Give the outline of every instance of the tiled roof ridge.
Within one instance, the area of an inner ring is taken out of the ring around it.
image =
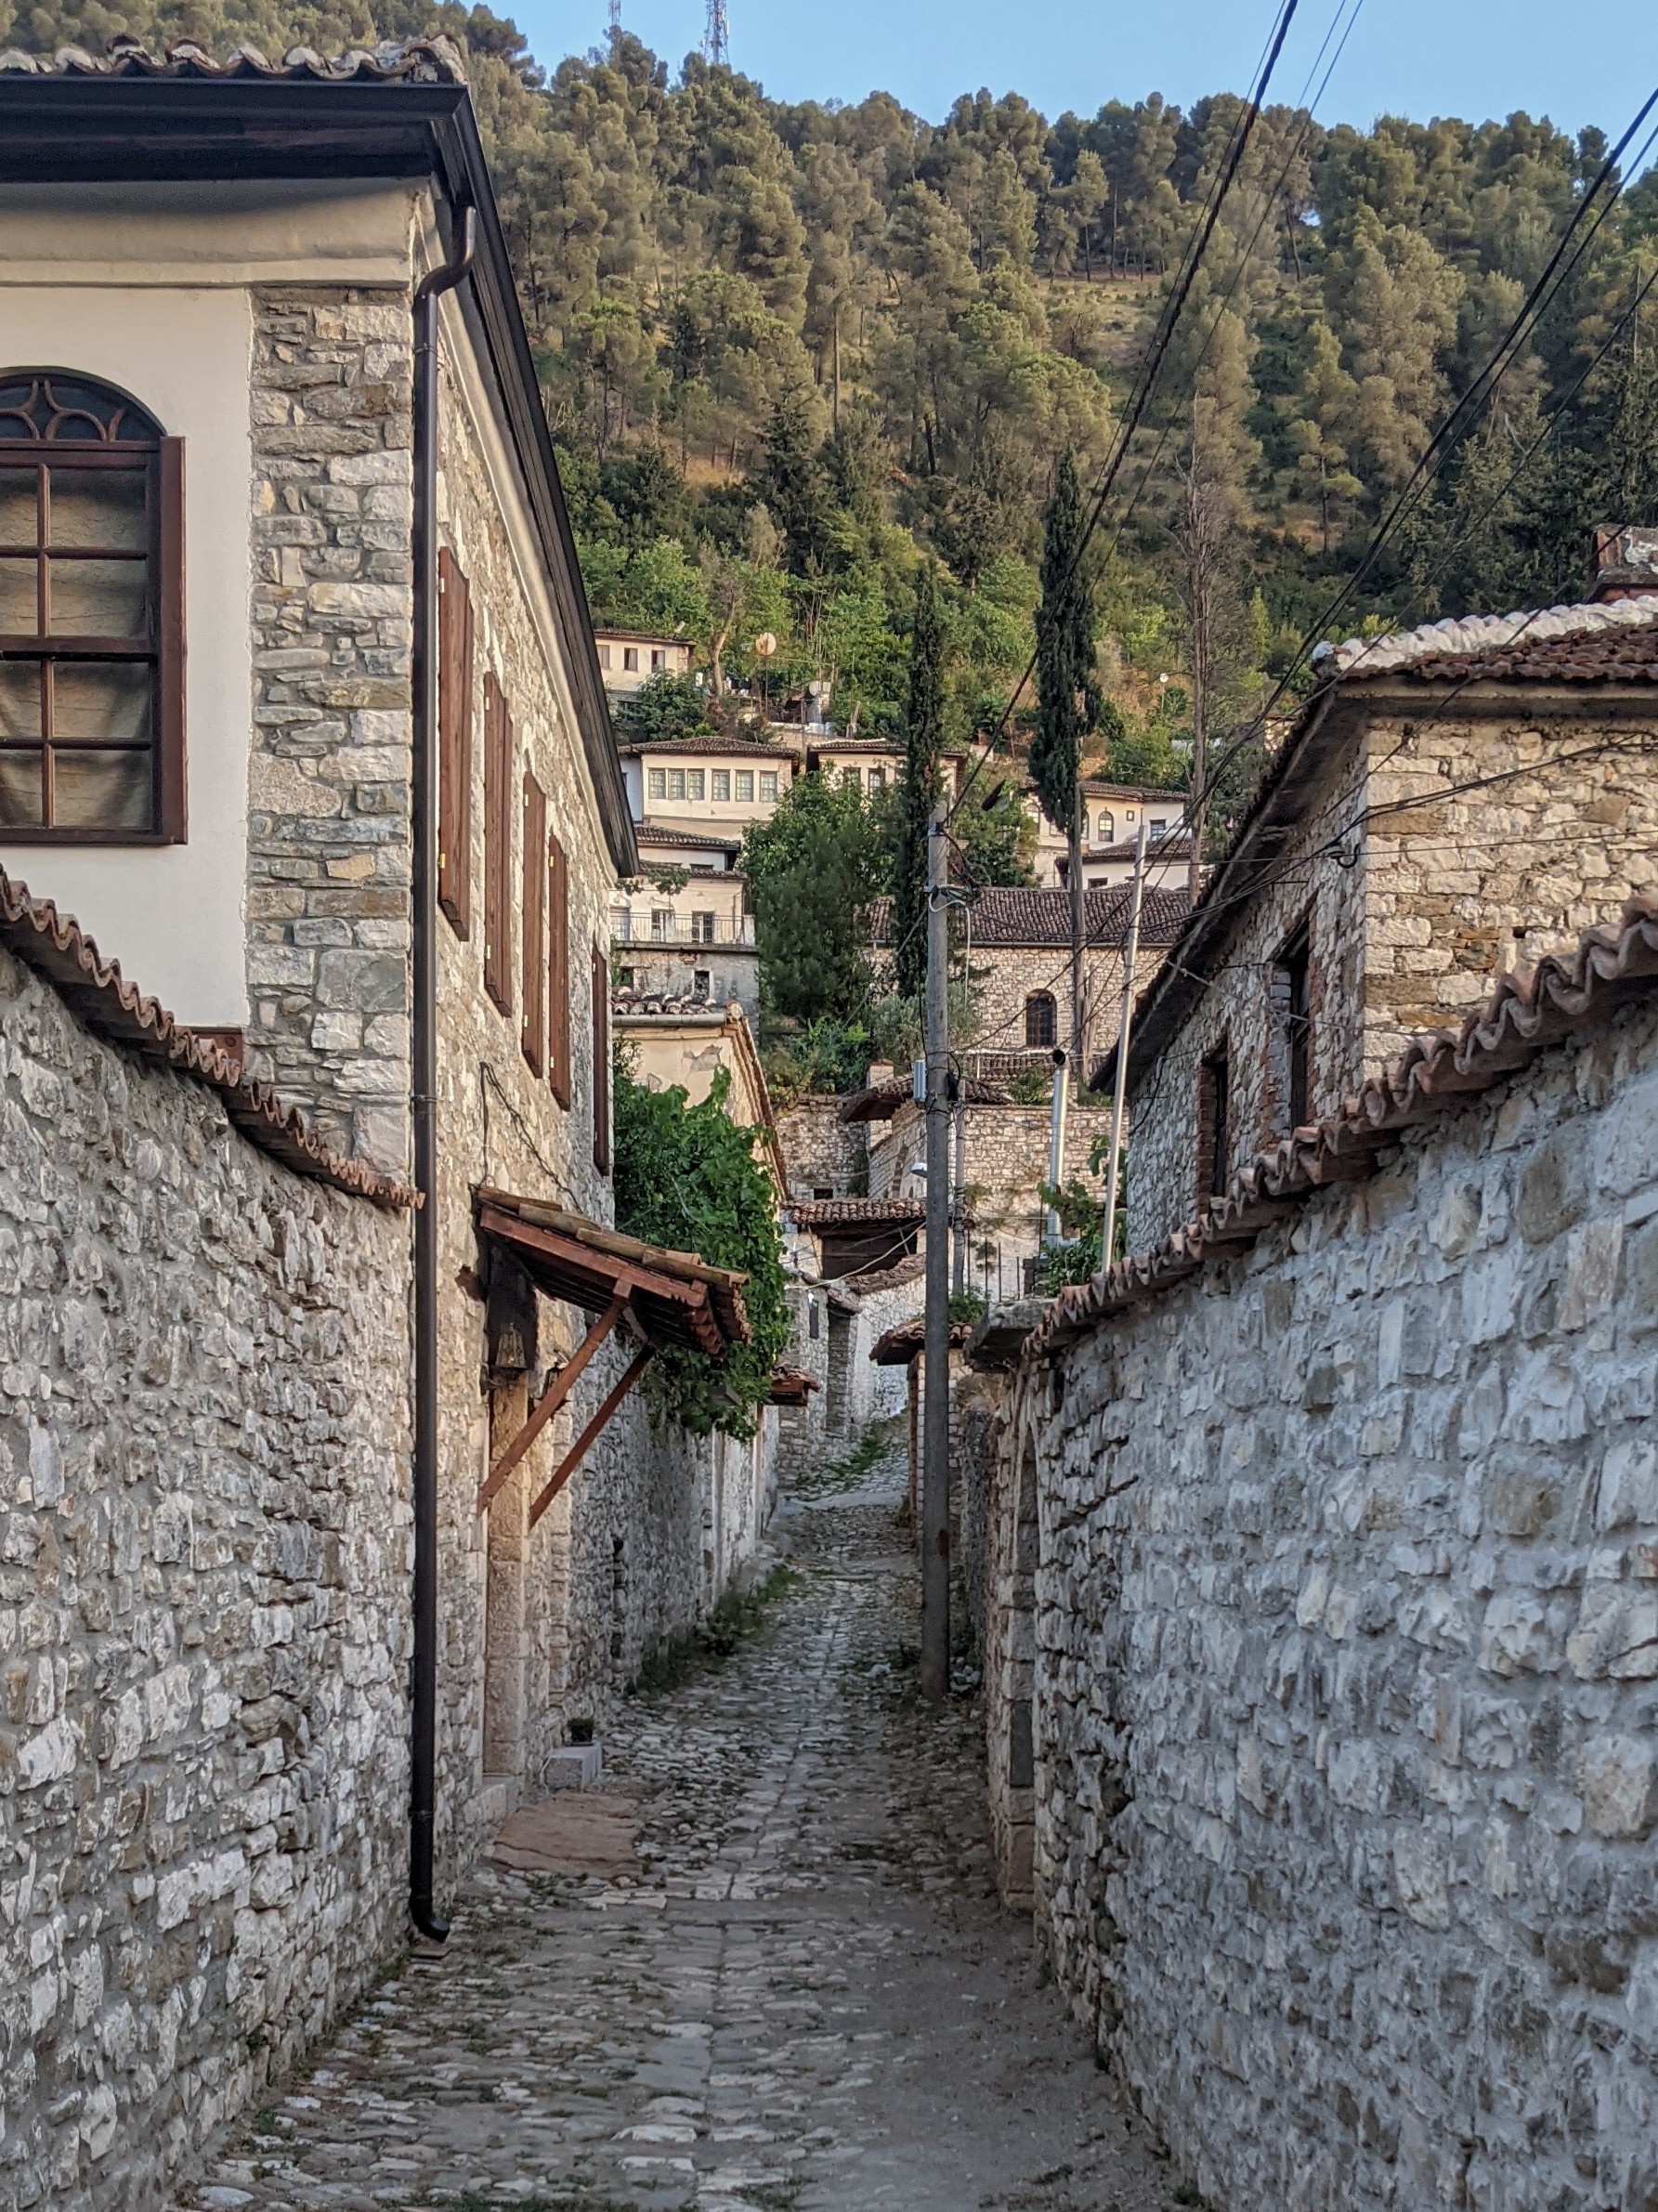
[[[889,1289],[906,1287],[924,1276],[926,1262],[923,1254],[913,1254],[887,1267],[852,1275],[842,1279],[847,1288],[859,1297],[877,1294]]]
[[[920,1199],[847,1198],[836,1199],[789,1201],[787,1210],[797,1226],[832,1226],[867,1223],[878,1224],[902,1224],[925,1221],[925,1205]]]
[[[108,1039],[203,1082],[222,1095],[229,1119],[254,1143],[293,1171],[387,1207],[411,1207],[420,1202],[413,1189],[333,1151],[309,1131],[297,1108],[282,1102],[270,1085],[242,1074],[240,1062],[182,1024],[156,1000],[124,978],[118,962],[102,959],[95,941],[50,900],[34,898],[0,868],[0,942],[47,980],[85,1025]]]
[[[1459,1101],[1482,1093],[1562,1039],[1605,1017],[1624,998],[1658,984],[1658,893],[1630,899],[1619,923],[1590,929],[1569,955],[1549,955],[1535,967],[1501,975],[1487,999],[1456,1027],[1424,1033],[1333,1116],[1295,1132],[1234,1176],[1221,1202],[1147,1253],[1129,1257],[1091,1281],[1059,1292],[1044,1323],[1028,1339],[1025,1356],[1037,1358],[1075,1340],[1102,1319],[1198,1272],[1207,1262],[1239,1249],[1316,1189],[1367,1175],[1375,1155],[1408,1128],[1423,1124]]]
[[[1370,675],[1390,673],[1427,660],[1499,650],[1521,639],[1538,644],[1631,628],[1647,628],[1658,621],[1658,595],[1648,594],[1604,603],[1561,604],[1547,609],[1513,611],[1508,614],[1450,618],[1374,639],[1350,638],[1338,647],[1324,644],[1314,648],[1312,664],[1322,674]]]
[[[729,1018],[729,1001],[688,993],[658,992],[638,988],[619,988],[612,992],[612,1012],[619,1016],[633,1014],[674,1016],[696,1015],[715,1018],[722,1022]]]
[[[444,34],[381,42],[372,47],[355,47],[336,56],[323,56],[307,46],[294,46],[274,63],[251,44],[239,44],[222,60],[195,39],[173,40],[158,54],[132,36],[119,33],[109,40],[101,56],[70,44],[48,55],[32,54],[15,47],[0,53],[0,76],[114,76],[176,79],[202,78],[347,82],[465,83],[465,71],[460,47]]]

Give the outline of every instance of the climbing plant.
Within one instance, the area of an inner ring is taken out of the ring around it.
[[[774,1185],[755,1156],[756,1132],[738,1126],[726,1110],[730,1074],[719,1070],[707,1098],[692,1106],[683,1086],[655,1092],[637,1080],[625,1049],[617,1051],[614,1091],[616,1222],[620,1231],[669,1249],[695,1251],[708,1263],[746,1273],[743,1296],[751,1334],[721,1362],[690,1351],[664,1351],[650,1364],[646,1385],[654,1411],[700,1435],[717,1429],[743,1440],[755,1434],[759,1409],[769,1398],[771,1375],[790,1336]]]

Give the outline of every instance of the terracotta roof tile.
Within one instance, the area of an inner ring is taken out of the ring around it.
[[[923,1316],[916,1316],[884,1332],[870,1350],[871,1363],[885,1366],[905,1366],[924,1351],[925,1321]],[[950,1324],[950,1343],[952,1350],[965,1346],[972,1333],[972,1324],[960,1319]]]
[[[297,1109],[282,1102],[269,1084],[243,1076],[240,1062],[176,1020],[164,1007],[124,978],[118,962],[104,961],[94,941],[48,900],[36,900],[0,870],[0,942],[46,978],[85,1026],[152,1061],[200,1080],[220,1094],[228,1118],[251,1141],[292,1170],[388,1207],[411,1207],[419,1202],[412,1188],[333,1152],[309,1131]]]
[[[888,1267],[857,1274],[842,1278],[846,1288],[861,1297],[906,1287],[923,1277],[926,1264],[924,1254],[914,1254]]]
[[[1449,619],[1370,640],[1351,638],[1338,648],[1315,648],[1312,664],[1318,674],[1362,678],[1404,672],[1417,677],[1466,679],[1472,674],[1551,680],[1625,680],[1624,662],[1650,681],[1654,626],[1658,624],[1658,596],[1649,594],[1618,601],[1568,605],[1506,614]]]
[[[889,1119],[906,1104],[914,1101],[913,1079],[894,1077],[890,1081],[849,1094],[841,1104],[836,1118],[840,1123],[846,1124]],[[989,1082],[972,1077],[958,1079],[965,1104],[983,1106],[1005,1106],[1011,1103],[1007,1093]]]
[[[788,1211],[798,1228],[817,1228],[861,1224],[884,1225],[906,1225],[925,1221],[925,1204],[920,1199],[848,1198],[836,1199],[790,1201]]]
[[[1061,887],[992,886],[981,890],[971,907],[973,943],[975,949],[1063,947],[1070,944],[1070,892]],[[1126,939],[1131,887],[1124,884],[1089,889],[1085,895],[1085,940],[1090,948],[1119,948]],[[1140,943],[1148,948],[1174,943],[1190,910],[1186,891],[1151,888],[1143,896]],[[871,904],[871,920],[877,944],[890,942],[891,901],[883,898]]]
[[[240,45],[222,61],[193,40],[176,40],[157,54],[128,35],[111,37],[103,55],[95,55],[76,46],[65,46],[47,57],[12,49],[0,54],[0,75],[57,77],[82,75],[179,79],[274,79],[354,82],[465,83],[465,72],[459,48],[444,35],[381,43],[371,48],[357,48],[328,58],[307,46],[294,46],[275,63],[252,45]]]
[[[1420,1125],[1490,1088],[1560,1040],[1598,1025],[1623,1002],[1658,990],[1658,894],[1630,901],[1620,923],[1586,932],[1571,957],[1547,957],[1536,969],[1502,976],[1484,1003],[1456,1028],[1425,1033],[1334,1116],[1297,1131],[1234,1177],[1223,1200],[1152,1251],[1126,1259],[1089,1283],[1058,1293],[1042,1326],[1027,1340],[1025,1357],[1038,1357],[1079,1337],[1110,1315],[1194,1275],[1208,1261],[1233,1253],[1314,1190],[1368,1174],[1376,1156],[1407,1128]]]

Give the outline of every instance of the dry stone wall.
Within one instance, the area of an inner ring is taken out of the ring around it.
[[[1465,2205],[1508,2212],[1633,2212],[1658,2200],[1658,1017],[1648,1004],[1544,1058],[1505,1091],[1405,1141],[1367,1185],[1321,1194],[1245,1256],[1122,1313],[1044,1369],[1025,1370],[1004,1417],[990,1566],[1001,1607],[990,1687],[998,1838],[1013,1850],[1024,1812],[1013,1778],[1023,1667],[1032,1667],[1038,1925],[1061,1979],[1204,2192],[1217,2201],[1302,2207]],[[1036,1469],[1034,1529],[1019,1477]]]
[[[39,978],[0,951],[0,2205],[80,2212],[142,2212],[165,2201],[166,2179],[360,1993],[401,1937],[408,1846],[408,1221],[288,1173],[230,1129],[215,1094],[90,1038]]]

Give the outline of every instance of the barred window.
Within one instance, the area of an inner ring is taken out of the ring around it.
[[[16,842],[180,843],[186,837],[182,517],[183,444],[120,390],[67,372],[0,371],[0,836]]]

